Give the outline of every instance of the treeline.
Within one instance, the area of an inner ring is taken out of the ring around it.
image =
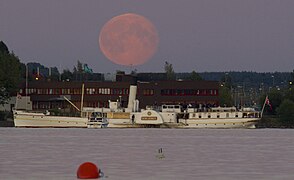
[[[21,64],[19,59],[14,53],[9,51],[8,47],[3,43],[5,42],[0,41],[0,105],[6,103],[9,99],[11,95],[12,92],[16,92],[21,76]]]
[[[263,94],[260,98],[260,104],[264,103],[264,102],[267,96],[269,102],[265,104],[265,109],[264,111],[265,115],[261,122],[260,121],[260,126],[269,127],[277,127],[294,128],[294,88],[293,84],[288,84],[290,85],[286,88],[280,89],[274,88],[270,90],[267,94]]]
[[[229,72],[201,72],[197,73],[205,80],[220,81],[230,81],[231,84],[235,86],[244,86],[244,85],[251,88],[260,88],[279,87],[283,87],[287,86],[289,82],[292,79],[291,72],[254,72],[243,71],[241,72],[231,71]],[[177,78],[180,79],[185,79],[190,76],[191,73],[177,73]]]
[[[27,75],[23,75],[23,81],[26,77],[30,81],[38,80],[41,81],[43,80],[48,81],[103,81],[104,79],[103,75],[100,73],[93,73],[93,70],[88,67],[88,65],[83,63],[78,60],[76,65],[75,66],[74,65],[72,70],[68,69],[62,69],[64,70],[60,73],[57,67],[46,67],[43,65],[39,63],[33,62],[27,63],[27,65],[22,65],[24,66],[22,72],[28,71]]]

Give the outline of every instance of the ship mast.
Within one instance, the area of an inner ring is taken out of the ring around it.
[[[81,103],[81,107],[80,108],[81,112],[81,116],[82,118],[83,107],[84,93],[84,82],[82,85],[82,90]]]

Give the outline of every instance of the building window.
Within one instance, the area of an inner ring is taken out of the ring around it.
[[[71,94],[71,90],[69,89],[62,89],[62,94]]]
[[[95,92],[95,88],[86,88],[86,94],[91,94],[89,95],[96,94]]]
[[[206,95],[207,93],[207,91],[206,90],[202,90],[202,95]]]
[[[81,89],[75,89],[77,88],[73,89],[73,94],[81,94]]]
[[[110,88],[99,88],[98,91],[99,94],[110,94],[111,90],[110,92]],[[113,90],[113,92],[114,92],[114,91]]]
[[[213,95],[213,90],[208,91],[210,92],[210,95]]]
[[[127,95],[129,94],[129,90],[127,89],[122,89],[124,90],[124,94]]]
[[[150,96],[154,95],[154,90],[152,89],[144,89],[143,91],[143,95],[146,96]]]

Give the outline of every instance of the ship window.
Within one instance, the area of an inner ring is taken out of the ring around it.
[[[217,118],[220,118],[219,114],[218,116],[217,114]]]
[[[238,117],[238,114],[236,114],[235,117]]]
[[[201,118],[200,114],[199,117],[200,118]]]
[[[195,117],[196,116],[193,112],[193,117]]]
[[[208,115],[208,118],[211,118],[211,115]]]

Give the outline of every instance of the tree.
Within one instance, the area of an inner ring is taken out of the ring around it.
[[[191,73],[190,80],[194,81],[199,80],[204,80],[202,78],[197,72],[193,71]]]
[[[83,65],[78,59],[77,64],[78,65],[74,66],[73,70],[73,74],[76,74],[74,75],[78,74],[82,74],[83,72]]]
[[[0,53],[9,54],[9,52],[8,48],[4,42],[2,41],[0,41]]]
[[[230,89],[224,86],[221,86],[220,89],[219,97],[220,99],[220,106],[224,106],[228,107],[233,106],[233,102]]]
[[[277,109],[277,112],[279,116],[280,120],[282,123],[284,125],[288,127],[293,127],[294,125],[294,102],[288,99],[285,99]]]
[[[78,59],[77,63],[77,67],[76,68],[78,73],[83,73],[83,63],[81,63]]]
[[[294,89],[292,88],[291,88],[287,90],[285,94],[285,98],[286,97],[290,100],[294,102]]]
[[[1,41],[0,44],[1,48],[0,53],[0,104],[4,104],[5,103],[10,99],[10,95],[16,92],[17,91],[17,87],[19,83],[20,79],[20,74],[21,64],[17,56],[16,57],[13,53],[9,53],[7,46]]]
[[[92,69],[89,68],[87,64],[84,64],[78,60],[77,63],[77,64],[75,67],[74,65],[73,74],[75,78],[75,80],[79,80],[79,81],[88,79],[88,75],[90,74],[94,74],[93,73]]]
[[[57,67],[51,67],[51,78],[50,76],[51,80],[56,80],[54,81],[59,80],[60,75],[59,71]]]
[[[291,77],[290,77],[293,84],[294,78],[294,69],[291,73]]]
[[[230,89],[232,88],[232,79],[230,75],[228,74],[230,73],[225,73],[225,74],[221,79],[222,84],[226,87]]]
[[[61,75],[61,79],[64,80],[72,80],[73,78],[73,74],[70,70],[66,69],[64,69],[62,74]]]
[[[167,76],[167,79],[170,80],[175,80],[175,76],[176,78],[175,73],[176,72],[174,72],[172,64],[171,64],[166,61],[165,64],[164,69]]]
[[[7,88],[1,87],[0,88],[0,105],[2,105],[6,103],[9,97],[9,95],[6,89]]]
[[[284,99],[283,94],[283,93],[275,88],[274,88],[269,92],[268,97],[269,98],[271,105],[271,109],[272,107],[271,111],[273,115],[274,114],[276,113],[276,109],[279,107],[283,100]]]
[[[130,74],[133,75],[137,75],[138,70],[137,69],[133,69],[133,71],[132,69]]]

